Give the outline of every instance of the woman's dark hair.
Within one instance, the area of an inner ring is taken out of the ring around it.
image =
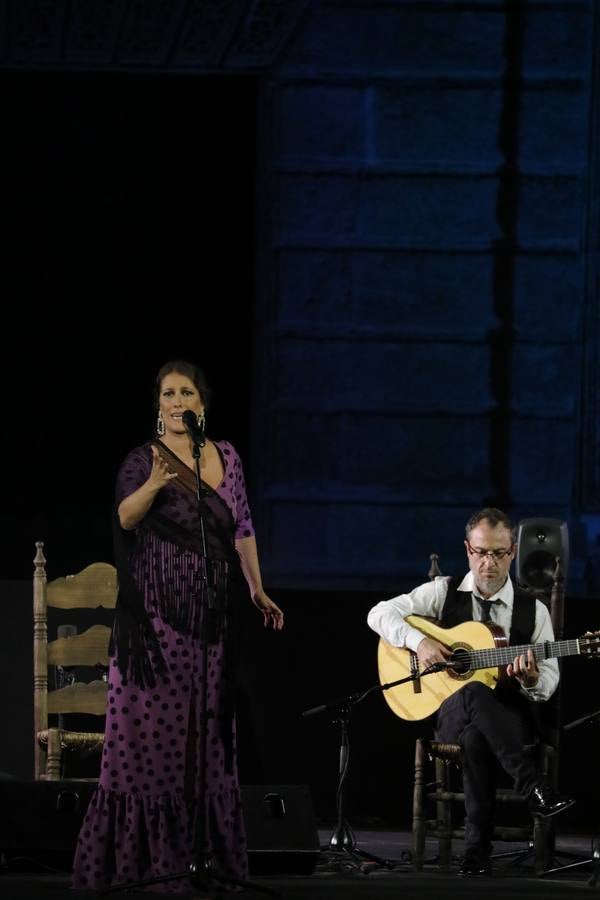
[[[156,411],[159,409],[159,401],[161,386],[164,379],[168,374],[177,373],[187,377],[192,381],[199,393],[206,411],[208,409],[210,398],[210,390],[203,372],[199,367],[189,361],[181,360],[173,360],[164,364],[157,373],[154,390],[154,399]]]

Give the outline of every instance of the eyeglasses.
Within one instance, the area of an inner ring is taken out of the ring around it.
[[[488,556],[491,556],[494,560],[499,561],[503,560],[507,556],[512,554],[513,548],[511,547],[507,549],[505,548],[491,549],[473,548],[467,540],[467,546],[470,553],[478,558],[483,559]]]

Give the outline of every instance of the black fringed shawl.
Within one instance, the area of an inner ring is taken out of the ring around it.
[[[159,440],[153,444],[178,477],[160,491],[152,507],[134,532],[121,529],[117,513],[118,500],[113,515],[113,533],[115,564],[117,569],[119,590],[110,650],[124,679],[129,679],[142,688],[155,685],[157,676],[165,675],[167,671],[158,639],[150,621],[151,611],[132,573],[132,559],[141,542],[170,542],[178,547],[192,551],[200,557],[200,570],[197,574],[197,589],[192,598],[177,590],[155,590],[156,614],[177,631],[188,634],[199,634],[202,615],[208,615],[207,634],[209,641],[226,635],[233,638],[232,613],[236,605],[235,599],[239,591],[247,590],[234,540],[235,522],[227,505],[217,493],[203,482],[204,494],[198,505],[195,474]],[[206,553],[204,558],[200,526],[200,510],[203,518]]]

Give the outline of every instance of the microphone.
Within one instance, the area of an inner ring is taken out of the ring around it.
[[[195,444],[201,447],[205,445],[204,425],[203,423],[199,425],[197,415],[191,410],[184,410],[182,417],[183,422],[190,437]]]
[[[567,731],[577,727],[588,722],[591,722],[599,718],[600,718],[600,710],[599,710],[572,721],[563,726],[563,731]]]
[[[337,699],[303,711],[301,714],[304,717],[310,717],[328,711],[338,710],[355,703],[362,699],[364,692],[357,692],[346,697]]]
[[[428,674],[437,672],[442,671],[446,669],[452,668],[456,665],[456,661],[439,661],[432,664],[425,669],[421,674]]]
[[[326,711],[329,707],[328,704],[323,704],[306,710],[305,710],[300,714],[304,717],[308,717],[319,714]]]

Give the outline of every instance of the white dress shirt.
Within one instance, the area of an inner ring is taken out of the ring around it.
[[[440,619],[447,593],[450,577],[440,576],[431,581],[419,586],[407,594],[402,594],[389,600],[380,602],[369,611],[367,620],[370,627],[391,645],[408,648],[416,652],[418,646],[424,637],[423,633],[406,623],[405,617],[412,614]],[[521,692],[533,701],[546,701],[554,692],[559,680],[559,670],[557,658],[536,661],[540,674],[537,684],[530,688],[521,688]],[[491,623],[501,627],[509,640],[514,600],[513,584],[509,576],[501,589],[487,600],[496,601],[490,608]],[[553,629],[548,609],[540,600],[536,600],[535,624],[531,639],[532,644],[554,640]],[[473,574],[469,572],[458,586],[458,590],[473,593],[475,589]],[[482,621],[482,606],[473,596],[472,605],[472,617],[474,621]]]

